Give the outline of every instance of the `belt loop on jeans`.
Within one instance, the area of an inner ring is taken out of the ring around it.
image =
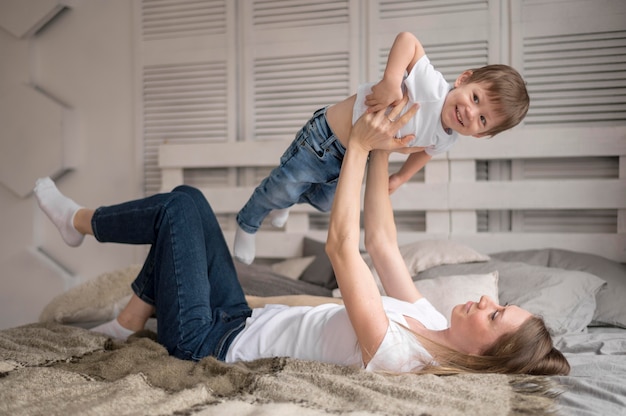
[[[318,117],[320,115],[324,114],[326,111],[327,107],[323,107],[317,110],[313,113],[313,118]]]

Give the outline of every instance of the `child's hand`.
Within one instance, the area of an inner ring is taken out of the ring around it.
[[[396,173],[393,174],[389,176],[388,185],[389,195],[390,195],[405,182],[401,177],[401,176]]]
[[[390,106],[397,106],[401,101],[403,97],[403,93],[401,85],[397,85],[383,78],[383,79],[372,87],[372,94],[366,95],[365,104],[369,107],[367,111],[371,113],[383,110]]]

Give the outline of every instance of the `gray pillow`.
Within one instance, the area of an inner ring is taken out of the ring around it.
[[[300,294],[304,294],[320,296],[332,296],[332,291],[319,286],[298,280],[291,279],[273,272],[269,266],[256,264],[246,265],[240,262],[234,262],[237,272],[239,280],[246,295],[261,296],[265,297],[270,296],[279,296]]]
[[[519,262],[507,262],[495,260],[484,263],[471,263],[439,266],[423,271],[417,275],[416,279],[434,278],[438,276],[445,276],[463,274],[477,274],[498,271],[499,275],[499,295],[501,304],[509,303],[518,305],[534,314],[542,316],[552,335],[559,335],[570,332],[581,332],[591,322],[595,308],[595,295],[606,282],[596,276],[582,271],[575,271],[531,265]]]
[[[299,280],[320,286],[331,290],[338,287],[336,281],[332,265],[325,251],[325,242],[318,241],[305,237],[303,241],[303,248],[302,257],[316,256],[311,265],[304,270]]]
[[[537,249],[533,250],[510,251],[491,254],[491,258],[503,261],[512,262],[520,262],[533,265],[548,267],[550,259],[550,249]]]
[[[549,266],[570,270],[579,270],[587,272],[599,277],[607,282],[607,288],[599,292],[596,297],[597,304],[592,323],[594,325],[604,325],[608,324],[626,328],[626,265],[611,260],[597,255],[582,253],[559,249],[551,249],[550,254]]]
[[[607,287],[596,294],[596,307],[591,325],[611,325],[626,328],[626,278],[626,265],[597,255],[561,249],[548,248],[537,250],[526,250],[502,252],[490,255],[492,258],[504,261],[515,261],[570,270],[577,270],[584,271],[599,277],[607,282]]]

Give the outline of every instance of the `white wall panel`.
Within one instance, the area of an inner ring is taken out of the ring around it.
[[[132,4],[126,0],[88,1],[15,1],[6,2],[36,13],[40,4],[64,4],[68,7],[43,26],[37,25],[35,31],[19,39],[5,31],[0,31],[0,91],[6,92],[14,86],[36,86],[71,110],[74,120],[75,141],[71,142],[72,163],[64,166],[72,168],[56,180],[60,189],[82,204],[92,206],[135,198],[140,194],[139,177],[136,173],[133,123]],[[65,245],[58,232],[37,206],[32,192],[20,198],[6,187],[0,184],[0,229],[2,233],[0,240],[0,329],[36,321],[43,306],[58,294],[103,272],[124,267],[140,259],[135,247],[99,244],[87,238],[80,248],[71,248]],[[47,107],[27,106],[21,116],[36,133],[22,143],[28,151],[54,158],[58,155],[50,146],[56,139],[58,131],[44,129],[51,115]],[[37,164],[38,157],[31,157],[14,146],[11,175],[31,174],[28,164]],[[19,135],[0,135],[0,142],[3,147],[19,140]],[[28,191],[35,185],[32,179],[21,186]]]

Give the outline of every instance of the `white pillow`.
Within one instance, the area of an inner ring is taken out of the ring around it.
[[[402,256],[411,275],[415,276],[420,272],[438,265],[479,262],[485,262],[490,260],[489,256],[482,254],[463,244],[450,240],[424,240],[403,245],[399,247]],[[381,294],[385,294],[383,287],[370,255],[366,253],[362,257],[370,269],[373,275]]]
[[[486,295],[490,297],[497,303],[499,303],[498,290],[498,271],[486,274],[460,275],[437,277],[438,278],[418,280],[414,282],[417,288],[432,305],[440,312],[444,315],[449,323],[451,313],[454,306],[465,303],[470,300],[478,302],[481,296]]]
[[[432,267],[444,264],[453,264],[475,262],[484,262],[490,260],[489,256],[482,254],[467,246],[451,240],[424,240],[400,246],[400,251],[410,272],[414,274]]]
[[[440,312],[444,315],[449,323],[451,313],[454,306],[465,303],[469,300],[478,302],[481,296],[486,295],[490,297],[497,303],[499,303],[498,289],[498,271],[485,274],[457,275],[440,277],[415,281],[414,284],[424,297]],[[341,297],[341,293],[338,288],[333,291],[333,297]]]
[[[315,260],[315,256],[308,256],[304,257],[291,258],[275,263],[274,262],[271,266],[272,271],[276,273],[290,278],[296,280],[298,280],[303,273],[312,263]]]

